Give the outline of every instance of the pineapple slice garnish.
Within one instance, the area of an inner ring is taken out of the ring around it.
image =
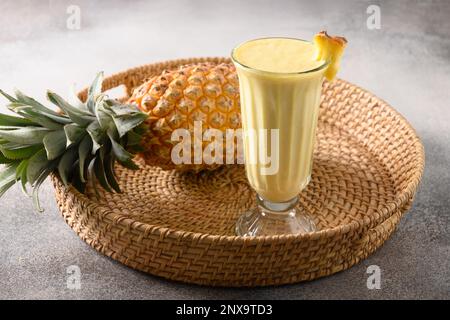
[[[332,81],[335,77],[339,69],[340,61],[347,43],[347,40],[343,37],[337,37],[339,36],[332,37],[328,35],[326,31],[322,31],[315,35],[313,40],[316,50],[316,54],[315,58],[317,61],[322,60],[329,60],[330,62],[328,67],[324,74],[327,80]]]

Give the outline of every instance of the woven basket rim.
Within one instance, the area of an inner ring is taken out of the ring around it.
[[[406,118],[402,114],[392,107],[384,100],[375,95],[363,88],[348,81],[339,78],[335,80],[352,86],[367,94],[371,95],[377,99],[381,107],[389,111],[397,117],[398,117],[400,121],[404,123],[409,131],[411,131],[414,141],[412,145],[419,155],[418,161],[418,165],[411,180],[406,187],[397,196],[394,200],[390,200],[377,211],[383,213],[376,219],[371,219],[372,223],[367,223],[369,228],[373,226],[381,223],[392,215],[392,213],[404,207],[406,204],[414,195],[422,178],[425,164],[425,153],[423,144],[416,131]]]
[[[414,148],[419,156],[417,160],[418,164],[414,173],[407,186],[403,188],[394,200],[390,200],[381,207],[377,209],[377,214],[369,217],[365,217],[363,221],[351,221],[350,223],[322,230],[316,232],[297,235],[292,234],[264,236],[247,237],[224,235],[209,234],[165,227],[137,221],[131,218],[120,216],[120,214],[112,211],[108,212],[112,220],[121,225],[136,229],[145,233],[150,233],[158,235],[162,237],[172,237],[176,239],[186,239],[198,240],[205,239],[212,242],[223,243],[236,242],[250,244],[257,244],[262,241],[271,243],[276,242],[296,242],[306,240],[304,239],[312,240],[320,238],[330,238],[338,234],[345,234],[357,230],[366,230],[381,223],[406,205],[410,199],[414,196],[423,174],[425,159],[424,147],[415,130],[405,117],[383,100],[363,88],[348,81],[340,79],[334,81],[339,81],[350,85],[360,90],[365,94],[369,94],[378,99],[380,107],[387,110],[396,116],[406,127],[412,133],[413,141],[410,148]],[[212,61],[231,61],[226,57],[194,57],[160,61],[130,68],[124,71],[115,73],[105,78],[105,80],[123,77],[130,73],[139,71],[141,68],[150,67],[156,65],[172,64],[179,65]],[[101,213],[104,209],[99,205],[87,200],[86,196],[80,193],[74,187],[69,187],[69,192],[73,192],[78,194],[77,199],[83,207],[99,208]],[[82,95],[88,91],[86,87],[77,94]],[[52,174],[56,179],[60,180],[58,174]],[[121,219],[116,219],[119,215]]]

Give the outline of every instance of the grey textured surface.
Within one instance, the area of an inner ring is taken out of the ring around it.
[[[450,1],[347,1],[343,2],[331,1],[160,1],[136,2],[116,1],[100,2],[72,0],[68,1],[1,1],[0,6],[0,88],[11,91],[15,87],[42,99],[47,88],[66,94],[74,81],[80,87],[88,84],[98,70],[105,70],[107,75],[140,64],[181,57],[228,55],[232,47],[243,40],[262,36],[277,35],[310,38],[316,31],[327,29],[332,33],[345,35],[350,42],[342,67],[341,77],[368,89],[391,104],[411,122],[424,142],[427,156],[425,174],[412,210],[402,220],[396,233],[383,247],[366,260],[346,271],[317,281],[279,287],[248,289],[209,288],[176,283],[134,271],[99,254],[80,240],[59,216],[50,184],[43,187],[41,197],[47,211],[36,215],[29,200],[24,197],[18,188],[11,189],[0,202],[0,298],[39,299],[99,299],[103,298],[158,299],[171,298],[204,299],[266,298],[270,299],[333,298],[450,298],[450,175],[449,171],[450,151]],[[78,4],[81,9],[81,30],[68,30],[66,26],[68,4]],[[369,30],[366,26],[368,4],[378,4],[381,8],[381,30]],[[378,265],[382,272],[381,290],[369,290],[366,286],[368,265]],[[82,275],[81,290],[68,290],[66,268],[71,265],[79,265]]]

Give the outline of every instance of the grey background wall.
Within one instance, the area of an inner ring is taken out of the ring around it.
[[[0,298],[155,298],[410,298],[450,298],[450,202],[449,198],[450,184],[449,162],[450,158],[450,2],[446,1],[230,1],[118,1],[21,1],[3,0],[0,4],[0,88],[9,91],[16,87],[42,100],[48,87],[65,96],[74,83],[80,88],[88,84],[98,70],[104,70],[108,74],[141,64],[175,58],[195,56],[227,56],[233,46],[247,39],[265,36],[286,36],[309,38],[316,32],[326,28],[330,33],[345,35],[349,44],[342,66],[341,77],[368,89],[391,104],[411,122],[424,142],[426,151],[426,170],[414,206],[402,221],[395,235],[371,257],[349,270],[317,281],[280,287],[249,289],[222,289],[193,286],[171,282],[131,270],[97,253],[81,241],[59,216],[50,185],[46,184],[40,193],[47,212],[38,215],[17,187],[10,190],[0,203]],[[68,290],[66,268],[71,265],[79,265],[82,275],[81,290]],[[368,290],[366,268],[371,265],[378,265],[382,272],[381,290]],[[381,29],[367,29],[367,6],[377,4],[381,10]],[[68,5],[77,5],[81,11],[80,30],[67,29]],[[1,102],[0,112],[6,110]]]

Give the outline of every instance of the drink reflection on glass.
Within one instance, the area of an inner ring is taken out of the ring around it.
[[[236,227],[236,234],[243,236],[294,234],[311,232],[316,230],[315,224],[304,208],[297,206],[299,193],[308,185],[311,176],[312,160],[319,109],[321,91],[324,74],[329,62],[325,60],[316,61],[314,45],[310,42],[289,38],[265,38],[248,41],[238,46],[232,52],[232,59],[236,67],[240,85],[240,94],[246,175],[251,186],[257,193],[257,206],[239,217]],[[276,165],[261,161],[261,155],[271,156],[271,161],[277,161]],[[276,132],[277,139],[271,139],[271,131]],[[260,136],[264,128],[268,137]],[[268,165],[278,170],[267,170]],[[248,132],[257,132],[257,140],[254,135]]]

